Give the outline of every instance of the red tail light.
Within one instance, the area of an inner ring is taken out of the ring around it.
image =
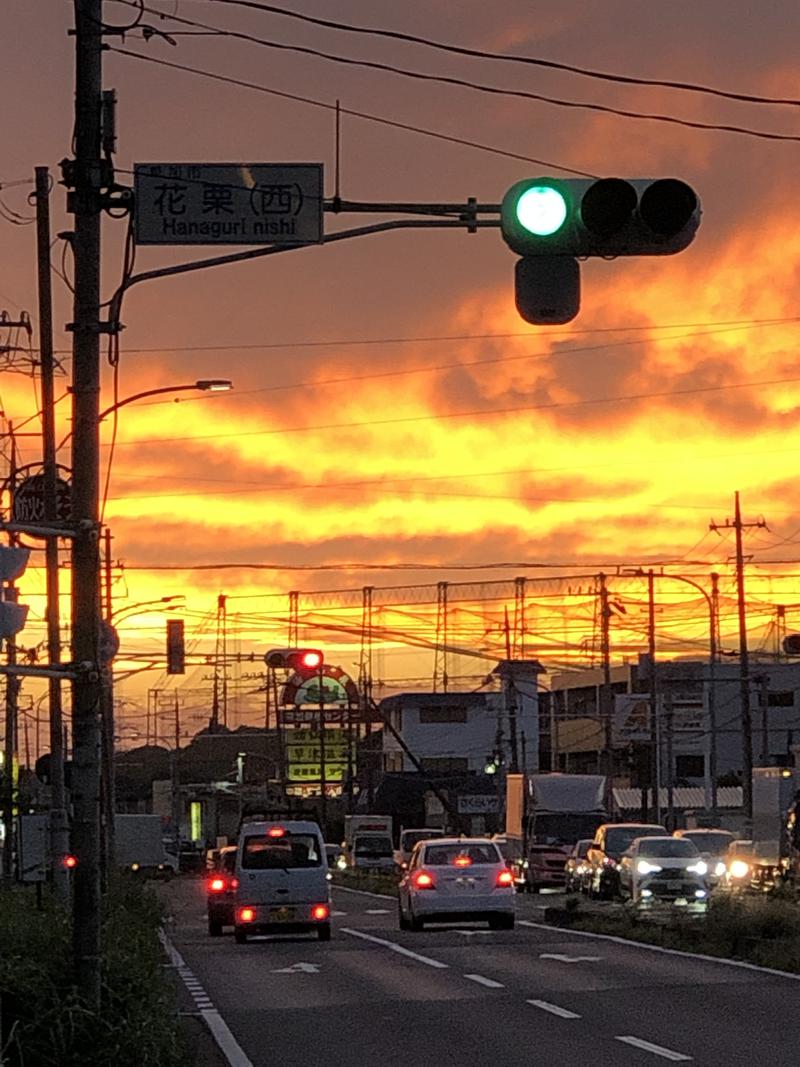
[[[237,889],[239,885],[239,881],[236,877],[231,880],[231,888],[235,890],[236,889]]]
[[[281,837],[285,836],[285,829],[280,826],[274,826],[267,831],[267,835],[274,838]]]
[[[254,909],[249,907],[245,907],[239,910],[238,917],[239,922],[244,923],[253,922],[255,917]]]
[[[312,919],[319,921],[326,920],[329,916],[329,910],[328,906],[324,904],[313,906],[312,911]]]
[[[207,885],[210,892],[222,892],[225,888],[225,881],[221,878],[212,878]]]
[[[435,881],[434,877],[430,872],[423,870],[417,870],[412,877],[412,882],[415,888],[420,889],[431,889],[435,888]]]
[[[77,859],[74,855],[68,854],[63,857],[62,862],[63,866],[67,869],[74,869],[77,865]]]
[[[496,883],[498,887],[512,886],[514,883],[514,877],[512,871],[508,869],[504,869],[499,872],[497,876],[497,881]]]
[[[454,865],[461,868],[470,866],[472,863],[472,858],[468,855],[457,855],[453,861]]]

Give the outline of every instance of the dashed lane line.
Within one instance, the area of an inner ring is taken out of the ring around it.
[[[394,942],[368,934],[362,931],[342,927],[341,932],[382,946],[392,951],[434,968],[447,969],[448,964],[414,952]]]
[[[616,1040],[648,1052],[673,1062],[691,1061],[693,1057],[652,1043],[636,1037],[628,1035],[626,1036],[616,1036]]]
[[[487,988],[504,988],[504,985],[494,980],[478,974],[464,974],[465,978],[483,986]]]
[[[245,1054],[199,981],[187,965],[179,952],[172,944],[164,932],[160,929],[159,938],[171,962],[192,997],[195,1005],[230,1067],[254,1067],[253,1063]]]
[[[581,1019],[580,1015],[562,1007],[551,1003],[540,1000],[533,999],[527,1001],[527,1003],[549,1013],[565,1019]]]
[[[337,892],[340,891],[347,893],[357,894],[384,900],[396,901],[397,898],[391,895],[367,891],[344,886],[336,883],[332,883],[332,890]]]

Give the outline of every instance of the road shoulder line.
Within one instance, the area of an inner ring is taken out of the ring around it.
[[[577,930],[517,918],[517,925],[543,930],[548,932],[608,941],[630,948],[639,949],[753,971],[777,977],[800,981],[800,974],[769,968],[743,961],[684,951],[627,939],[618,936]]]
[[[479,974],[472,973],[463,974],[465,978],[488,988],[499,989],[505,988],[503,984]]]
[[[332,890],[341,891],[348,893],[358,894],[384,900],[396,901],[398,899],[391,895],[372,892],[341,885],[336,883],[332,883]]]
[[[160,928],[158,935],[162,945],[177,973],[199,1010],[199,1014],[208,1028],[217,1045],[231,1067],[255,1067],[244,1052],[201,984],[190,969],[177,949],[171,942],[164,931]]]
[[[634,1036],[629,1035],[625,1036],[616,1036],[615,1040],[625,1043],[633,1047],[649,1052],[673,1062],[684,1062],[691,1061],[693,1057],[652,1043]]]
[[[580,1015],[576,1013],[557,1005],[540,1000],[532,999],[525,1001],[530,1005],[534,1006],[559,1017],[566,1019],[581,1019]]]

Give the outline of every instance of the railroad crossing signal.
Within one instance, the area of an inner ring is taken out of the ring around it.
[[[16,598],[17,594],[13,584],[23,573],[27,565],[30,553],[28,548],[0,546],[0,639],[9,640],[22,630],[25,625],[29,609],[27,605],[17,603]]]
[[[265,654],[264,659],[268,667],[299,671],[314,671],[320,669],[324,661],[324,655],[320,650],[307,648],[289,648],[285,649],[272,649]]]
[[[518,181],[506,193],[501,204],[501,231],[505,242],[523,259],[516,264],[516,303],[521,316],[532,323],[566,323],[576,316],[580,305],[580,282],[577,258],[675,254],[689,246],[700,223],[701,207],[696,193],[688,184],[677,179],[563,179],[544,177]]]

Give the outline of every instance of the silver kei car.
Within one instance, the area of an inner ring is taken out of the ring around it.
[[[487,921],[491,929],[512,929],[514,925],[514,876],[501,854],[496,843],[490,839],[462,837],[423,841],[415,847],[398,890],[399,924],[402,930],[421,930],[425,924],[436,922]]]

